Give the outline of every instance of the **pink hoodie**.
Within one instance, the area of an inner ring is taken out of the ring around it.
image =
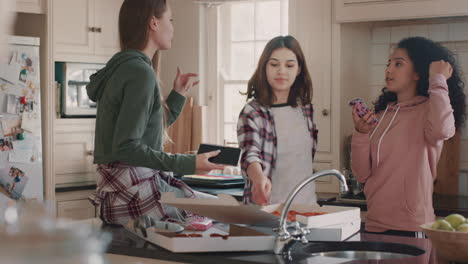
[[[444,141],[452,137],[455,133],[455,123],[453,113],[448,94],[448,88],[444,75],[438,74],[430,79],[429,97],[418,96],[410,101],[398,104],[390,104],[385,111],[378,114],[379,124],[372,133],[366,134],[355,132],[352,139],[352,172],[360,182],[365,182],[364,190],[367,200],[366,231],[381,232],[389,230],[421,231],[420,225],[435,220],[432,202],[433,182],[436,177],[437,167]]]

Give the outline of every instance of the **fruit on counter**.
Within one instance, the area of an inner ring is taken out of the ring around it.
[[[459,214],[451,214],[444,219],[448,222],[449,222],[452,227],[456,229],[457,227],[465,222],[465,217]]]
[[[448,221],[447,221],[443,219],[437,221],[432,225],[432,229],[441,230],[451,231],[455,231],[455,230]]]
[[[463,232],[468,233],[468,223],[464,223],[464,224],[459,225],[456,230],[458,232]]]

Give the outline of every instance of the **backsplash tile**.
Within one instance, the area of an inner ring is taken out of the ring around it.
[[[455,23],[449,24],[449,41],[468,41],[468,22],[463,22],[465,23]]]
[[[429,38],[435,41],[440,42],[444,42],[449,40],[449,24],[430,24],[428,30],[429,28]]]
[[[387,64],[388,59],[390,51],[389,50],[389,45],[387,44],[375,44],[371,46],[371,64],[374,65],[383,65]]]
[[[409,37],[409,31],[408,26],[398,26],[396,27],[392,27],[391,30],[391,43],[397,43],[402,39]]]
[[[389,27],[378,27],[380,28],[375,28],[375,29],[372,33],[372,43],[375,44],[385,44],[390,42],[390,36],[391,28]]]
[[[428,25],[412,25],[414,26],[409,26],[409,35],[412,37],[418,36],[422,37],[426,37],[426,39],[429,35],[428,29]]]

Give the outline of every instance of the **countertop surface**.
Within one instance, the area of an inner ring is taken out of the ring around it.
[[[188,263],[273,263],[292,263],[325,264],[348,263],[357,264],[364,263],[368,264],[379,263],[394,264],[392,263],[407,264],[425,264],[429,263],[438,264],[447,264],[448,262],[438,259],[429,239],[422,239],[361,233],[354,236],[352,240],[357,241],[385,242],[412,245],[424,250],[426,252],[419,256],[398,259],[378,260],[358,260],[342,259],[319,256],[310,257],[295,256],[291,259],[278,255],[268,251],[258,252],[215,253],[173,253],[140,238],[121,227],[111,226],[102,227],[113,234],[113,239],[107,253],[117,255],[122,255],[166,261]]]
[[[453,213],[458,213],[468,218],[468,196],[458,195],[451,195],[433,194],[433,203],[436,216],[444,217]],[[319,199],[318,204],[323,205],[350,206],[358,207],[363,211],[367,211],[366,201],[361,199],[364,197],[359,197],[360,199],[341,199],[327,196],[327,199]],[[210,188],[194,186],[190,186],[192,189],[214,195],[222,193],[231,195],[240,201],[242,200],[243,188],[240,187],[236,188]],[[95,183],[90,182],[67,184],[57,185],[56,190],[58,192],[62,192],[84,190],[95,189],[96,187]]]
[[[449,195],[433,194],[433,203],[436,216],[440,216],[443,217],[453,213],[458,213],[468,218],[468,196],[458,195]],[[351,206],[359,207],[363,211],[367,211],[367,206],[365,200],[358,200],[346,199],[342,200],[338,199],[332,199],[325,201],[317,201],[321,205]]]

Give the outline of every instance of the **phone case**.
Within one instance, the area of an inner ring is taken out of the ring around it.
[[[359,98],[358,98],[349,102],[349,105],[352,106],[356,105],[357,113],[359,117],[363,118],[369,111],[369,109],[365,103]],[[372,120],[371,124],[377,123],[378,122],[377,118],[374,117]]]
[[[241,151],[239,148],[227,147],[218,145],[204,144],[200,144],[199,148],[197,153],[200,154],[208,152],[217,150],[221,150],[221,151],[217,156],[209,158],[209,161],[213,163],[237,166],[237,165],[239,161]]]

